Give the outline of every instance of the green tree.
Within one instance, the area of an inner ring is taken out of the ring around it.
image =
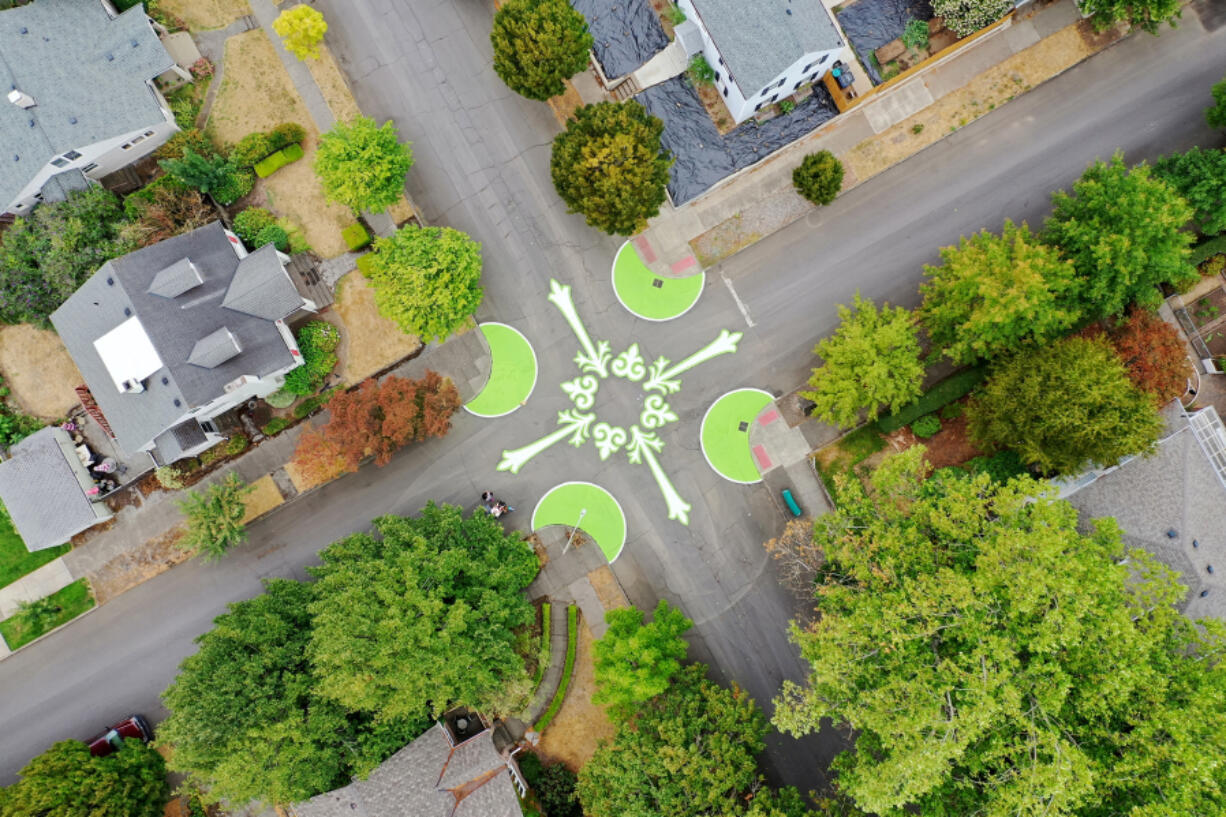
[[[942,267],[924,266],[930,279],[920,287],[924,298],[919,315],[935,347],[954,362],[964,364],[1046,341],[1063,333],[1075,324],[1080,313],[1072,298],[1078,282],[1071,263],[1060,258],[1058,251],[1039,242],[1024,223],[1020,228],[1006,221],[1000,238],[986,231],[961,239],[958,246],[941,249]]]
[[[84,191],[70,193],[66,200],[38,205],[30,215],[17,219],[3,234],[0,244],[0,321],[7,323],[31,322],[45,327],[51,313],[57,308],[106,261],[130,251],[135,246],[121,237],[121,230],[126,223],[122,206],[117,197],[100,186],[92,186]]]
[[[1205,110],[1206,120],[1210,127],[1221,128],[1226,128],[1226,78],[1211,87],[1211,94],[1214,100],[1214,104]]]
[[[886,460],[874,474],[871,490],[848,478],[836,510],[818,520],[815,545],[827,554],[812,623],[791,630],[812,670],[803,688],[788,682],[776,704],[775,725],[795,735],[816,732],[824,718],[855,732],[855,746],[836,759],[837,786],[863,810],[884,815],[1039,815],[1088,817],[1217,814],[1226,794],[1219,758],[1226,747],[1226,667],[1220,659],[1226,644],[1222,622],[1192,622],[1177,609],[1185,594],[1171,572],[1142,551],[1125,551],[1115,521],[1099,518],[1080,532],[1076,510],[1027,477],[995,484],[988,475],[944,481],[938,491],[925,482],[924,450],[918,446]]]
[[[857,292],[852,309],[842,304],[837,307],[841,323],[835,334],[819,342],[814,351],[824,362],[814,369],[809,381],[810,390],[800,394],[816,403],[815,413],[825,421],[844,427],[854,426],[859,420],[860,411],[867,409],[869,420],[876,419],[884,406],[895,411],[920,396],[924,374],[914,317],[905,309],[886,305],[879,311],[872,301],[863,300]]]
[[[247,534],[245,523],[246,508],[245,497],[255,489],[248,485],[235,473],[231,472],[223,479],[207,487],[204,492],[191,491],[178,505],[188,519],[186,533],[180,541],[181,547],[193,550],[202,555],[205,561],[217,561],[232,547],[246,540]]]
[[[1151,452],[1164,426],[1151,398],[1133,384],[1124,365],[1106,340],[1071,337],[1037,350],[1013,357],[996,365],[979,394],[968,408],[970,435],[982,445],[1016,450],[1024,462],[1046,473],[1073,474],[1088,463],[1104,466],[1116,465],[1126,455]]]
[[[672,159],[661,146],[663,123],[637,102],[603,102],[580,108],[552,144],[551,173],[555,189],[571,211],[583,214],[589,225],[610,234],[630,235],[644,228],[647,219],[656,215],[664,202]]]
[[[397,323],[404,332],[417,335],[427,342],[435,338],[444,339],[465,323],[481,303],[483,291],[479,284],[482,267],[481,246],[464,233],[448,227],[419,227],[410,225],[400,229],[393,236],[376,240],[365,273],[375,291],[375,302],[380,314]]]
[[[565,80],[587,68],[593,40],[584,17],[565,0],[509,0],[495,12],[490,38],[494,53],[493,68],[507,86],[524,97],[537,100],[545,100],[565,92]]]
[[[310,59],[318,59],[320,55],[319,44],[323,39],[328,27],[322,13],[306,4],[301,4],[285,10],[273,21],[273,29],[282,38],[285,49],[301,60]]]
[[[355,210],[382,211],[396,203],[403,194],[406,175],[414,162],[410,145],[400,141],[397,127],[389,120],[379,127],[372,118],[359,116],[347,124],[338,122],[332,130],[320,137],[313,167],[328,198]]]
[[[1153,176],[1166,182],[1178,192],[1193,210],[1193,217],[1200,232],[1206,235],[1215,235],[1226,231],[1226,150],[1194,147],[1184,153],[1163,157],[1154,164]]]
[[[1192,237],[1181,229],[1193,216],[1192,210],[1171,186],[1150,176],[1150,169],[1143,164],[1129,170],[1118,152],[1109,163],[1095,161],[1074,185],[1072,196],[1061,191],[1053,194],[1054,212],[1046,222],[1043,239],[1061,250],[1072,261],[1081,281],[1079,297],[1087,318],[1122,314],[1132,301],[1155,307],[1161,299],[1158,287],[1166,282],[1177,287],[1196,280],[1196,272],[1186,260]]]
[[[805,156],[801,163],[793,172],[793,186],[799,194],[816,205],[827,205],[834,201],[843,187],[844,169],[840,161],[828,150],[822,150]]]
[[[678,608],[671,607],[664,599],[659,601],[650,624],[644,624],[644,612],[634,607],[607,611],[605,615],[609,630],[594,644],[594,675],[598,689],[592,697],[593,703],[608,704],[610,715],[623,720],[631,715],[639,704],[665,691],[680,668],[689,646],[682,636],[693,624]]]
[[[229,160],[214,152],[209,158],[199,154],[189,148],[185,148],[182,158],[161,160],[159,164],[171,177],[191,188],[211,196],[223,205],[227,205],[248,194],[254,185],[254,176],[250,170],[237,167]]]
[[[523,592],[538,572],[537,558],[518,532],[507,533],[493,516],[478,511],[465,518],[460,507],[429,503],[417,517],[384,516],[374,521],[378,536],[361,532],[336,542],[321,553],[322,565],[308,570],[318,578],[316,600],[310,605],[314,623],[310,651],[319,676],[319,693],[347,708],[370,713],[380,719],[436,717],[455,703],[482,709],[499,697],[505,684],[524,675],[524,662],[516,650],[516,630],[532,623],[533,611]]]
[[[282,579],[267,580],[264,595],[230,605],[227,613],[215,619],[214,628],[197,639],[199,650],[182,662],[178,676],[162,697],[172,715],[159,726],[159,741],[174,748],[169,766],[210,791],[212,797],[238,803],[254,799],[268,804],[299,801],[346,784],[355,776],[362,777],[428,726],[428,721],[385,719],[377,722],[368,715],[350,712],[318,695],[307,652],[313,626],[307,604],[316,596],[313,585]]]
[[[0,817],[161,817],[169,795],[164,762],[160,754],[140,741],[130,738],[125,740],[122,749],[106,757],[94,758],[84,743],[72,740],[59,742],[32,760],[21,770],[19,782],[0,790]]]
[[[1000,19],[1014,7],[1012,0],[933,0],[933,10],[936,16],[943,18],[945,25],[960,37],[968,36]]]
[[[1102,32],[1120,22],[1127,22],[1131,27],[1156,35],[1164,22],[1174,28],[1180,15],[1181,4],[1180,0],[1080,0],[1079,5],[1083,14],[1090,16],[1092,24],[1097,31]]]

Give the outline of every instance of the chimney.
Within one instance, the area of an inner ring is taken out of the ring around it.
[[[14,88],[7,96],[9,102],[23,109],[30,109],[36,105],[35,100],[30,96]]]

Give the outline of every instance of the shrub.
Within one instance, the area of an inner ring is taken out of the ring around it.
[[[1219,275],[1226,270],[1226,254],[1218,254],[1201,263],[1198,268],[1201,275],[1206,276]]]
[[[213,207],[205,201],[201,194],[182,185],[167,176],[162,176],[125,200],[124,209],[131,221],[121,228],[120,234],[123,239],[139,247],[145,247],[204,226],[217,218]]]
[[[575,774],[562,763],[553,763],[544,767],[534,788],[539,802],[547,817],[582,817],[582,810],[577,797],[576,790],[577,779]]]
[[[302,60],[309,59],[318,59],[320,55],[319,44],[323,39],[328,27],[322,13],[304,4],[283,10],[273,23],[273,29],[282,38],[285,49]]]
[[[844,173],[843,166],[836,157],[826,149],[806,156],[800,166],[793,171],[793,181],[796,191],[811,202],[818,205],[827,205],[834,201],[842,187]]]
[[[1009,12],[1013,7],[1013,0],[934,0],[932,5],[935,15],[943,18],[947,27],[960,37],[965,37],[995,22]]]
[[[258,207],[250,207],[243,210],[234,217],[233,224],[235,233],[253,250],[256,246],[256,240],[261,231],[270,226],[275,226],[276,220],[274,216],[269,210]]]
[[[974,475],[986,473],[995,481],[1003,484],[1012,478],[1026,473],[1026,469],[1019,455],[1015,451],[1006,449],[990,456],[980,456],[972,459],[966,463],[966,468]]]
[[[188,84],[166,95],[167,100],[176,124],[181,130],[194,129],[202,107],[204,95],[197,86]]]
[[[795,101],[789,98],[790,99],[785,99],[779,102],[780,111],[785,115],[792,113],[796,107]]]
[[[268,423],[263,426],[261,430],[265,435],[270,437],[275,435],[289,426],[291,422],[287,419],[282,417],[274,417]]]
[[[342,237],[349,249],[355,251],[363,248],[370,244],[371,240],[370,234],[361,223],[355,222],[342,229]]]
[[[546,711],[533,727],[534,731],[541,733],[547,728],[560,709],[565,697],[573,671],[578,636],[577,619],[577,607],[571,604],[567,611],[568,643],[562,677],[554,697]]]
[[[243,452],[249,446],[249,441],[247,437],[241,434],[237,434],[229,439],[225,447],[225,453],[229,456],[234,456]]]
[[[225,443],[219,443],[201,453],[199,459],[202,466],[209,466],[226,455]]]
[[[159,467],[155,472],[156,479],[163,488],[170,490],[181,490],[184,486],[183,476],[177,467],[173,465]]]
[[[154,151],[153,155],[155,159],[181,159],[187,149],[199,154],[207,153],[212,149],[212,145],[204,134],[199,130],[193,127],[178,131]]]
[[[913,51],[927,50],[929,44],[929,32],[927,23],[922,20],[911,19],[907,24],[900,39],[903,45]]]
[[[254,175],[248,169],[233,169],[223,182],[212,193],[214,198],[223,205],[229,205],[246,196],[252,191],[255,182]]]
[[[275,245],[277,249],[283,252],[287,251],[289,247],[289,243],[288,234],[285,229],[278,225],[274,224],[261,229],[257,235],[254,244],[257,249],[267,244],[271,243]]]
[[[961,371],[942,381],[925,393],[915,402],[892,414],[877,419],[877,429],[883,433],[889,433],[913,422],[922,416],[936,411],[947,404],[960,399],[981,383],[986,376],[987,369],[981,366]]]
[[[284,166],[302,158],[305,153],[300,145],[293,144],[270,155],[255,163],[254,170],[257,176],[265,178]]]
[[[522,775],[529,788],[535,789],[539,782],[543,773],[545,767],[539,756],[534,753],[529,751],[517,756],[518,765]]]
[[[327,398],[331,396],[329,392],[328,394],[308,397],[296,405],[292,410],[294,418],[300,420],[305,418],[326,403]]]
[[[287,408],[295,402],[297,396],[283,389],[281,389],[263,398],[271,407],[279,409]]]
[[[941,423],[939,418],[933,414],[927,414],[916,420],[911,426],[911,430],[917,438],[926,439],[931,437],[938,433],[941,429]]]
[[[1217,254],[1226,254],[1226,235],[1223,235],[1197,245],[1190,250],[1189,261],[1194,265],[1199,264],[1211,257]]]
[[[322,385],[326,376],[332,371],[338,361],[335,351],[340,339],[339,332],[336,327],[325,321],[315,320],[304,325],[296,334],[297,343],[302,354],[303,365],[286,373],[284,390],[297,395],[310,395],[315,393]]]
[[[246,534],[244,519],[246,514],[245,496],[254,489],[234,473],[230,473],[222,480],[208,487],[203,493],[192,491],[179,504],[187,519],[187,530],[179,546],[196,550],[207,562],[219,559],[233,546],[245,540]]]
[[[296,122],[280,123],[267,133],[267,137],[272,150],[278,150],[286,148],[292,145],[298,145],[305,140],[306,130]]]
[[[230,159],[237,165],[246,167],[253,165],[276,150],[271,144],[267,134],[260,132],[253,132],[242,137],[230,150]]]
[[[963,415],[964,411],[964,405],[959,402],[951,402],[940,409],[939,415],[942,420],[953,420]]]
[[[695,85],[702,85],[706,86],[714,84],[715,80],[715,72],[703,54],[700,53],[693,56],[689,63],[688,70],[689,77]]]
[[[194,79],[200,79],[214,76],[215,69],[213,64],[207,57],[199,57],[190,67],[190,72]]]
[[[678,26],[685,22],[687,18],[683,10],[674,4],[670,4],[665,13],[670,23],[674,26]]]

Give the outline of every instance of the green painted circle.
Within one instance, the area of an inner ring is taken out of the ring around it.
[[[626,535],[626,521],[621,507],[613,495],[601,486],[585,482],[566,482],[551,488],[541,499],[532,513],[531,526],[533,531],[553,525],[577,527],[595,541],[609,562],[614,561],[622,550]]]
[[[630,312],[638,317],[652,321],[666,321],[679,317],[687,312],[697,303],[705,284],[705,272],[682,278],[663,278],[656,275],[642,261],[631,241],[627,241],[620,248],[614,261],[612,278],[614,291],[622,305]],[[658,287],[654,285],[657,280],[661,283]]]
[[[524,335],[517,330],[502,323],[482,323],[479,327],[491,350],[491,372],[488,380],[481,392],[465,405],[465,409],[476,416],[491,418],[509,414],[525,403],[534,389],[537,377],[537,362],[533,348]]]
[[[754,462],[749,443],[748,425],[745,431],[740,430],[740,423],[752,424],[757,416],[773,399],[769,393],[756,389],[745,388],[729,392],[717,399],[708,410],[703,419],[700,432],[701,447],[709,465],[721,476],[733,482],[747,484],[761,482],[761,477]]]

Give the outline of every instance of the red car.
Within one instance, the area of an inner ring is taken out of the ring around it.
[[[154,736],[149,722],[142,716],[137,714],[129,717],[86,742],[92,755],[96,757],[106,756],[122,748],[124,738],[136,738],[148,744]]]

